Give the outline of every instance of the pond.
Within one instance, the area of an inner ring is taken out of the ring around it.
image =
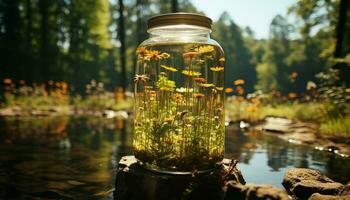
[[[124,155],[131,154],[132,134],[132,124],[130,120],[110,119],[95,117],[66,117],[55,117],[28,119],[16,119],[0,120],[0,199],[113,199],[115,172],[118,160]],[[318,169],[333,179],[344,183],[350,180],[350,159],[343,158],[304,146],[289,143],[267,134],[262,134],[254,131],[242,132],[230,125],[226,131],[226,157],[240,160],[238,167],[240,168],[247,182],[272,184],[277,187],[282,187],[281,182],[285,171],[292,167],[308,167]]]

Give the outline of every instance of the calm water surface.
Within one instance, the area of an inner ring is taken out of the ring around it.
[[[89,117],[53,117],[51,118],[11,120],[0,120],[0,199],[113,199],[114,181],[117,162],[123,155],[131,154],[132,132],[132,125],[130,121]],[[226,132],[226,157],[240,160],[239,166],[247,182],[262,183],[268,183],[278,187],[282,187],[281,182],[285,171],[292,167],[308,167],[318,169],[333,179],[344,183],[350,180],[350,159],[346,159],[315,150],[309,147],[291,144],[272,136],[255,132],[241,132],[229,126]]]

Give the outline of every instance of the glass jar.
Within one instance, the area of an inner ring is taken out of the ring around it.
[[[134,132],[133,149],[135,156],[146,168],[167,173],[190,173],[194,171],[201,172],[210,170],[223,160],[224,152],[224,137],[225,133],[224,118],[224,64],[225,60],[223,51],[219,44],[210,38],[212,20],[202,15],[183,13],[172,13],[153,17],[148,22],[148,31],[150,38],[141,43],[136,50],[137,64],[135,71],[134,84]]]

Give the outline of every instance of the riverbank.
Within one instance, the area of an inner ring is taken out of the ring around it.
[[[319,133],[318,125],[314,123],[309,122],[305,122],[293,121],[286,118],[269,116],[262,120],[257,123],[253,124],[250,129],[262,132],[265,134],[271,134],[276,136],[291,143],[306,145],[312,146],[315,149],[337,154],[343,157],[349,157],[350,153],[350,138],[344,136],[338,135],[325,135]]]

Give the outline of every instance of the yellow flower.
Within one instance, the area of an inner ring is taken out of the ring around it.
[[[140,58],[144,58],[149,52],[145,47],[141,47],[137,48],[136,52],[137,54]]]
[[[186,88],[182,87],[181,88],[177,88],[176,91],[180,93],[182,93],[186,92]]]
[[[225,58],[223,57],[218,60],[221,62],[225,62]]]
[[[239,80],[236,80],[232,83],[235,85],[240,85],[245,83],[246,82],[242,79],[237,79]]]
[[[176,72],[179,71],[175,68],[169,66],[163,65],[161,65],[161,67],[168,71],[172,72]]]
[[[176,93],[173,95],[173,99],[177,102],[181,101],[183,96],[183,95],[180,94],[180,93]]]
[[[171,123],[174,119],[174,117],[170,116],[169,117],[165,117],[164,120],[164,122]]]
[[[197,72],[189,70],[183,70],[182,73],[183,74],[187,76],[199,76],[202,74],[199,72]]]
[[[167,53],[162,53],[161,56],[162,58],[166,59],[170,57],[171,56]]]
[[[215,85],[214,84],[204,83],[199,85],[202,87],[209,88],[211,87],[214,87]]]
[[[224,69],[224,67],[218,66],[214,66],[216,67],[212,67],[209,69],[215,72],[223,71]]]
[[[206,46],[201,46],[196,49],[196,52],[197,50],[200,54],[209,53],[213,51],[214,51],[214,47],[210,45],[204,45]]]
[[[224,87],[216,87],[216,90],[221,91],[223,91]]]
[[[171,88],[167,87],[162,87],[158,90],[163,91],[171,91]]]

